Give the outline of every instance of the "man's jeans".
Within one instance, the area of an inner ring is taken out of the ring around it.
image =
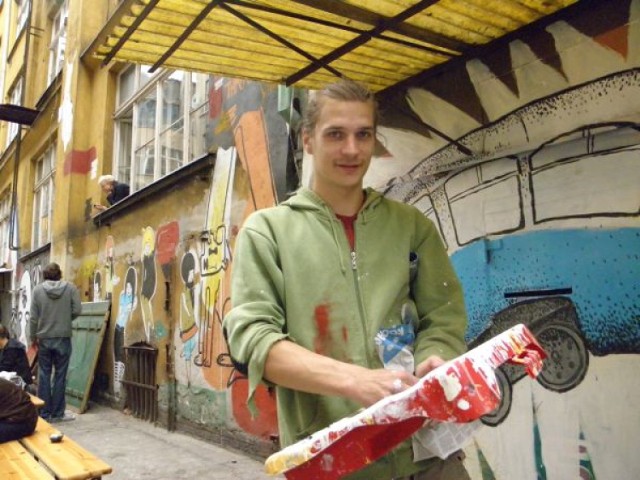
[[[53,418],[63,418],[66,405],[65,397],[66,377],[72,348],[71,345],[71,339],[67,337],[59,337],[57,338],[47,338],[39,339],[38,362],[38,396],[43,400],[45,404],[40,413],[41,417],[46,419]]]

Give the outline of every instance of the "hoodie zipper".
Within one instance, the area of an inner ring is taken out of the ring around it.
[[[354,248],[350,253],[354,284],[355,287],[359,314],[361,324],[364,334],[364,339],[365,343],[364,348],[367,364],[370,368],[373,364],[367,344],[369,338],[370,332],[368,331],[361,291],[358,277],[357,256],[356,251]],[[354,224],[354,234],[355,232],[355,222]],[[357,235],[355,235],[356,241],[357,243]]]

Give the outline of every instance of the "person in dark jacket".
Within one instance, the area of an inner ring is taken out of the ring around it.
[[[61,279],[62,275],[59,265],[55,263],[51,263],[45,267],[43,273],[44,281],[33,289],[30,313],[30,334],[32,343],[37,344],[39,349],[38,358],[38,396],[46,403],[40,412],[42,417],[53,422],[71,420],[76,417],[70,414],[65,414],[66,403],[65,399],[66,377],[72,349],[71,342],[73,320],[80,315],[82,307],[80,298],[77,288],[72,284]],[[52,370],[54,375],[52,384]]]
[[[8,329],[4,326],[0,325],[0,371],[10,372],[14,372],[22,378],[26,385],[30,385],[33,381],[26,353],[26,348],[21,342],[16,339],[11,338]]]
[[[38,418],[38,413],[28,394],[17,385],[10,381],[0,378],[0,443],[16,440],[32,434],[35,430]]]
[[[107,194],[106,199],[110,206],[129,196],[130,192],[130,188],[127,184],[119,182],[111,175],[103,175],[99,178],[98,182],[103,192]],[[106,210],[106,206],[99,204],[92,205],[98,210]]]

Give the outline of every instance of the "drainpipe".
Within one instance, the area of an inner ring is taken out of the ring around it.
[[[18,124],[18,129],[16,139],[16,146],[14,154],[14,166],[12,186],[12,194],[10,210],[11,214],[9,233],[9,249],[16,251],[20,248],[17,241],[14,244],[15,231],[17,227],[18,216],[17,211],[17,197],[18,175],[21,148],[22,132],[22,124]],[[23,59],[22,77],[23,85],[21,94],[20,105],[24,106],[28,82],[27,81],[28,62],[30,45],[31,29],[31,24],[34,2],[30,2],[28,14],[25,27],[25,45]]]
[[[12,277],[12,282],[11,291],[13,292],[12,299],[12,310],[17,311],[19,303],[19,290],[16,288],[18,284],[17,273],[17,263],[19,244],[16,233],[18,219],[17,202],[18,173],[21,149],[22,133],[23,124],[18,124],[18,128],[14,156],[14,167],[12,183],[9,229],[9,249],[16,252],[16,263]],[[24,106],[28,82],[27,81],[28,61],[30,45],[32,15],[33,9],[33,2],[30,2],[28,14],[25,27],[25,45],[23,58],[22,79],[23,85],[21,95],[20,104]]]

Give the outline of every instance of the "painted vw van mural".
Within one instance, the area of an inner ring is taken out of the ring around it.
[[[591,126],[561,135],[530,152],[485,162],[451,173],[432,185],[412,202],[438,225],[464,287],[469,319],[467,338],[471,348],[517,323],[524,323],[530,327],[550,355],[538,380],[546,388],[560,393],[579,385],[587,372],[590,352],[599,356],[617,353],[640,353],[640,124],[618,123]],[[482,420],[489,425],[499,425],[509,413],[512,385],[524,375],[507,364],[497,371],[504,397],[500,407]]]

